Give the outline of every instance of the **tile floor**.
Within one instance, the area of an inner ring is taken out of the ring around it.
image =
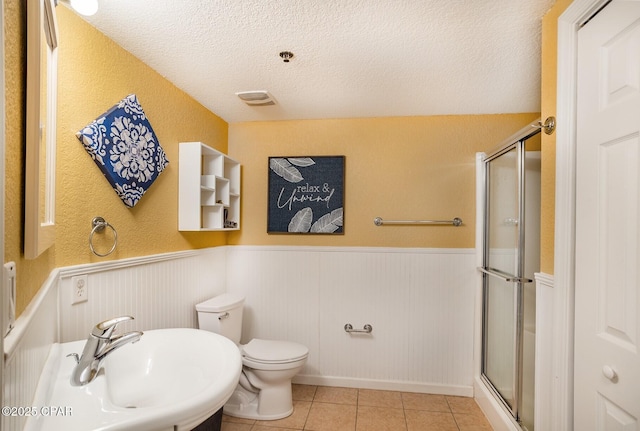
[[[222,431],[283,431],[302,430],[325,431],[492,431],[491,427],[480,409],[472,398],[416,393],[304,385],[293,385],[294,414],[286,418],[274,421],[256,421],[223,416]]]

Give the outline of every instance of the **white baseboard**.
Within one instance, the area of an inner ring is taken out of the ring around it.
[[[489,421],[494,431],[521,431],[521,429],[516,423],[511,415],[505,409],[501,402],[496,399],[493,394],[481,379],[477,377],[474,386],[474,398]]]
[[[303,375],[298,375],[293,379],[293,383],[309,385],[342,387],[393,391],[423,393],[454,396],[473,397],[473,387],[446,385],[422,383],[415,383],[403,381],[390,381],[352,378],[323,376]]]

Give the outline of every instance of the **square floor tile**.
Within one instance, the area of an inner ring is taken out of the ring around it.
[[[492,428],[489,423],[487,419],[481,414],[460,414],[454,413],[454,418],[457,424],[460,431],[492,431]]]
[[[437,412],[449,412],[451,411],[444,395],[440,395],[417,393],[410,393],[402,392],[402,401],[405,409],[416,410],[421,410]]]
[[[402,398],[401,397],[401,392],[364,389],[360,389],[358,392],[358,406],[374,406],[396,408],[403,408]]]
[[[356,405],[358,397],[358,389],[353,388],[333,387],[327,387],[321,386],[317,388],[313,401],[326,403],[347,404]]]
[[[221,431],[252,431],[253,424],[246,424],[231,422],[222,422]]]
[[[453,416],[451,413],[443,412],[435,412],[420,410],[405,410],[408,431],[459,431]]]
[[[301,431],[304,429],[300,428],[287,428],[273,427],[261,425],[256,425],[250,430],[253,431]]]
[[[317,386],[311,385],[292,384],[292,396],[293,400],[306,401],[313,401],[317,388]]]
[[[451,409],[452,413],[475,414],[482,415],[482,411],[474,399],[469,397],[451,396],[446,396],[446,399]]]
[[[314,402],[311,407],[307,421],[304,429],[314,431],[355,431],[357,408],[355,405],[344,404],[326,403]]]
[[[482,411],[473,398],[420,393],[294,384],[292,388],[294,411],[290,417],[272,421],[258,421],[223,415],[222,431],[460,431],[493,431]]]
[[[358,406],[356,426],[356,431],[406,431],[406,427],[405,414],[403,408],[394,408],[370,406]]]

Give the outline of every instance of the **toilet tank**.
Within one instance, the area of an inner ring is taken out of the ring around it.
[[[231,340],[237,344],[240,342],[242,327],[242,320],[244,297],[227,293],[225,293],[196,305],[199,329],[205,330],[217,333]]]

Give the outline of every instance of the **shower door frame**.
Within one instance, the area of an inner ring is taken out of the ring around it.
[[[504,144],[482,158],[483,172],[482,180],[483,204],[482,259],[482,266],[478,268],[482,275],[482,319],[480,359],[480,378],[493,395],[508,412],[516,423],[520,424],[520,414],[522,410],[523,363],[524,295],[524,284],[534,282],[524,277],[525,262],[524,258],[525,248],[525,201],[524,197],[525,189],[525,141],[541,132],[538,120],[506,140]],[[518,208],[517,227],[517,236],[515,274],[508,274],[496,269],[489,267],[490,241],[489,242],[490,205],[489,177],[491,176],[489,163],[512,151],[516,148]],[[496,277],[508,283],[513,283],[516,298],[514,302],[515,311],[514,358],[513,405],[509,404],[485,372],[487,363],[487,333],[488,281],[489,277]]]

